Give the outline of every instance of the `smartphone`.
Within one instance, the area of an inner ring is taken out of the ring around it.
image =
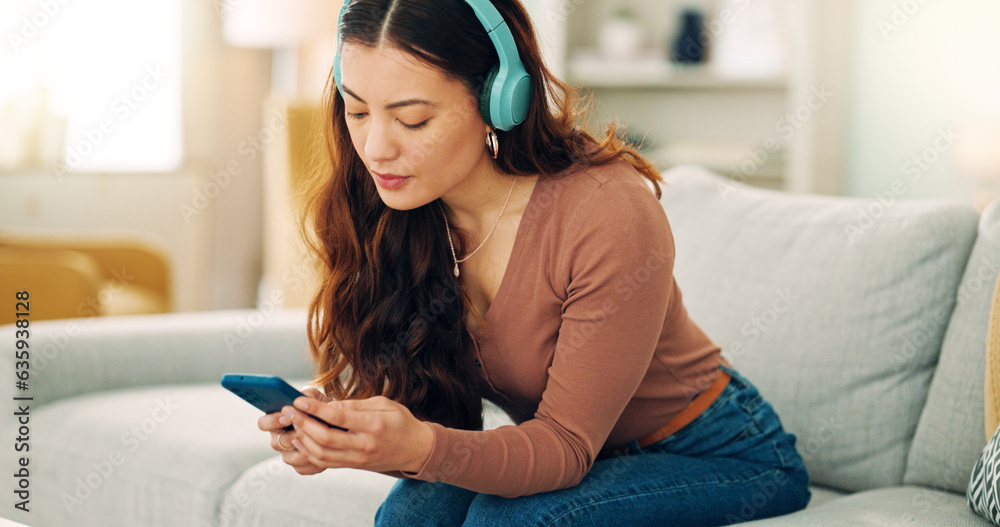
[[[269,413],[279,412],[286,405],[291,406],[296,398],[305,395],[279,377],[268,375],[244,374],[224,374],[221,379],[222,386],[264,412]],[[315,416],[311,416],[317,420],[331,427],[346,431],[344,428],[332,425]]]

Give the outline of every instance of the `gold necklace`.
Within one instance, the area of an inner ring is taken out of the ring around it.
[[[494,231],[506,207],[518,178],[513,176],[513,182],[503,206],[502,207],[497,219],[487,235],[477,248],[464,258],[460,260],[457,259],[454,248],[446,213],[444,214],[449,244],[455,265],[454,268],[454,274],[457,279],[460,273],[458,263],[461,263],[467,260],[479,250],[487,241]]]

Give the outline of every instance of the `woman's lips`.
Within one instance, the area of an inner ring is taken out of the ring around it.
[[[384,188],[389,189],[396,189],[402,186],[410,177],[399,176],[392,174],[381,174],[376,172],[372,172],[378,184]]]

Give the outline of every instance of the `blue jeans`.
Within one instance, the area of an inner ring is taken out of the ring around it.
[[[733,378],[714,402],[693,421],[667,438],[644,448],[632,441],[627,454],[597,461],[576,487],[513,498],[482,494],[443,483],[432,483],[405,478],[397,482],[375,516],[375,526],[653,526],[676,525],[693,527],[723,525],[786,514],[804,508],[810,500],[809,475],[795,446],[796,436],[784,431],[777,415],[751,382],[730,368],[722,366]]]

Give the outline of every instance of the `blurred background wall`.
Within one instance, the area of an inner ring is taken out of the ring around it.
[[[971,0],[953,0],[948,2],[871,0],[855,2],[854,36],[851,40],[851,103],[848,116],[847,147],[844,153],[846,169],[844,193],[864,197],[888,189],[897,177],[906,183],[905,198],[939,197],[969,198],[983,184],[976,181],[993,176],[988,166],[995,165],[1000,148],[1000,50],[1000,3]]]
[[[0,13],[0,250],[28,239],[78,239],[155,245],[169,264],[169,309],[183,311],[277,305],[302,305],[309,297],[308,277],[294,231],[297,188],[312,159],[316,111],[332,57],[337,1],[163,0],[152,7],[116,0],[80,3],[51,0],[7,0]],[[1000,166],[1000,4],[978,0],[527,0],[549,67],[595,100],[595,133],[608,118],[620,122],[624,139],[633,141],[662,168],[695,162],[749,184],[792,191],[900,199],[946,197],[982,204],[993,198]],[[125,297],[110,271],[105,270],[103,286],[88,294],[113,304]]]

